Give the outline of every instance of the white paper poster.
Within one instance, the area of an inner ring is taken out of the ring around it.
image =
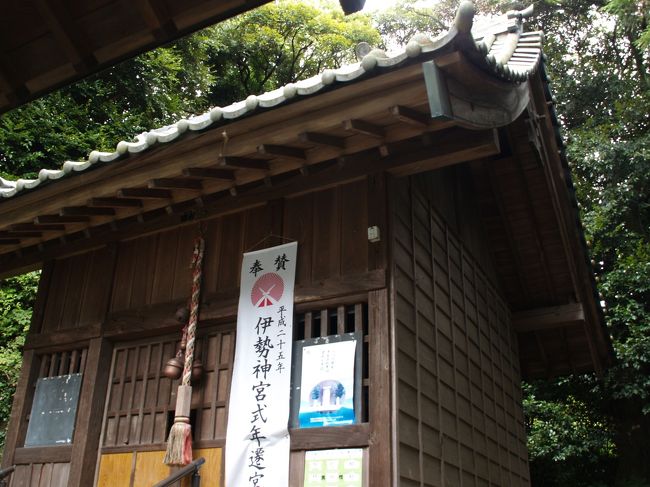
[[[288,429],[290,406],[290,388],[294,289],[297,242],[284,245],[244,254],[241,275],[241,284],[237,323],[236,347],[229,406],[225,459],[226,487],[288,487],[290,444]]]
[[[354,380],[356,340],[348,340],[307,346],[303,347],[301,378],[301,393],[299,413],[299,424],[301,428],[333,426],[351,424],[355,423],[354,398]]]

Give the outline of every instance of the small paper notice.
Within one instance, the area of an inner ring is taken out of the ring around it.
[[[363,468],[362,465],[363,450],[359,448],[357,449],[340,449],[309,451],[305,452],[305,472],[304,487],[362,487]]]

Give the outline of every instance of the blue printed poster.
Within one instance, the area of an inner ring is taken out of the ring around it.
[[[356,340],[347,340],[308,346],[304,347],[302,351],[301,392],[299,414],[299,424],[301,428],[334,426],[351,424],[355,423],[354,398],[354,379],[356,344]]]

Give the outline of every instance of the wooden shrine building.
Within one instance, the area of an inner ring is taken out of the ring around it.
[[[341,448],[363,449],[363,486],[526,486],[529,480],[520,380],[603,369],[612,360],[595,289],[568,167],[542,59],[540,32],[523,32],[525,12],[512,11],[484,25],[473,25],[474,7],[466,1],[449,31],[433,40],[421,34],[395,53],[366,49],[359,62],[143,134],[118,144],[114,153],[92,152],[87,161],[65,162],[60,170],[42,170],[35,180],[0,181],[0,277],[42,267],[42,275],[3,458],[3,467],[15,465],[11,486],[153,486],[170,472],[161,461],[175,403],[176,382],[161,374],[165,362],[173,356],[181,334],[175,311],[187,302],[191,287],[189,265],[194,239],[201,228],[206,242],[198,345],[205,373],[192,396],[195,453],[207,459],[201,470],[203,486],[222,486],[227,417],[233,362],[240,266],[244,251],[297,240],[294,341],[354,332],[361,336],[358,422],[343,426],[291,430],[290,486],[303,486],[306,451]],[[72,438],[39,443],[26,433],[36,417],[36,386],[79,376],[77,411],[71,418]]]

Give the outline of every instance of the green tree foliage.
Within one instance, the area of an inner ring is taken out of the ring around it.
[[[243,14],[208,29],[207,34],[209,48],[208,62],[215,77],[215,82],[210,91],[209,99],[213,105],[223,105],[246,98],[249,94],[258,94],[317,74],[326,68],[336,68],[346,63],[354,61],[354,48],[361,40],[377,46],[380,42],[380,37],[367,15],[359,14],[345,17],[336,4],[324,4],[318,7],[303,3],[280,1]]]
[[[385,47],[398,46],[404,46],[412,39],[415,34],[423,33],[428,35],[432,38],[447,31],[453,24],[459,2],[455,0],[442,0],[435,2],[423,2],[419,0],[399,0],[392,6],[382,11],[377,12],[373,17],[376,27],[382,35]],[[488,17],[507,9],[512,5],[498,0],[475,0],[474,3],[477,11],[483,17]]]
[[[142,131],[174,121],[189,113],[207,108],[206,93],[213,79],[204,61],[206,54],[206,43],[201,33],[179,41],[169,46],[146,53],[68,87],[63,88],[33,102],[0,116],[0,175],[8,178],[19,176],[32,177],[42,168],[58,168],[66,160],[85,159],[92,150],[113,150],[119,140],[128,139]]]
[[[563,125],[585,232],[606,311],[606,321],[613,340],[616,362],[601,381],[593,376],[572,377],[553,382],[528,386],[526,404],[532,472],[537,485],[650,485],[650,469],[644,457],[650,446],[650,133],[650,86],[647,78],[649,58],[646,41],[648,10],[641,9],[641,3],[624,0],[612,0],[608,3],[584,1],[544,3],[537,18],[546,34],[547,67],[552,77],[552,86]],[[550,431],[568,434],[559,442]],[[566,450],[573,443],[586,447]],[[608,446],[613,440],[615,457]],[[585,431],[582,424],[592,424]],[[556,480],[550,483],[548,473]]]
[[[13,278],[0,281],[0,420],[0,453],[4,445],[5,432],[11,408],[13,395],[20,371],[22,356],[22,349],[29,326],[40,273],[33,272]]]

